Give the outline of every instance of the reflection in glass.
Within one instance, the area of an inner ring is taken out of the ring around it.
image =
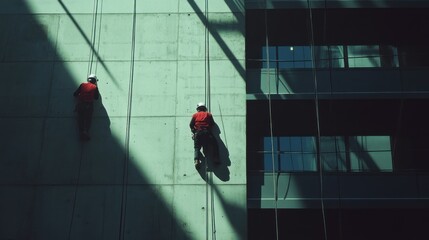
[[[296,136],[292,137],[273,137],[273,147],[271,147],[271,137],[264,137],[264,171],[273,171],[273,157],[274,159],[274,171],[291,172],[296,172],[317,171],[316,151],[314,137],[309,137]]]
[[[314,63],[313,62],[311,46],[268,46],[268,52],[266,46],[262,47],[262,68],[268,68],[268,55],[269,53],[269,68],[282,69],[304,69],[313,68],[313,63],[316,68],[358,68],[363,67],[370,68],[393,67],[399,67],[398,52],[396,47],[387,45],[352,45],[348,46],[335,45],[331,46],[313,46],[314,54]]]
[[[277,57],[277,52],[276,47],[268,47],[268,52],[266,47],[263,47],[262,50],[262,57],[263,61],[262,68],[266,69],[266,68],[277,68],[276,65],[277,65],[276,61]],[[268,61],[269,63],[269,67],[268,66]],[[268,57],[269,54],[269,59]]]
[[[359,172],[366,171],[391,171],[393,167],[392,161],[391,146],[391,141],[389,136],[349,136],[350,148],[350,170]]]
[[[323,171],[339,172],[377,172],[384,171],[391,172],[393,168],[391,144],[391,140],[390,136],[351,136],[347,137],[339,136],[322,136],[320,139],[320,160],[322,161]],[[318,170],[316,143],[316,137],[310,136],[283,136],[281,137],[264,137],[264,150],[263,159],[264,171],[297,172],[314,172]]]
[[[378,46],[349,46],[347,47],[348,59],[348,63],[349,67],[353,68],[356,67],[381,67],[380,60],[379,50]]]

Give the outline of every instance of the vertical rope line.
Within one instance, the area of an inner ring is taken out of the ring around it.
[[[274,201],[275,221],[275,225],[276,239],[279,240],[278,221],[278,191],[277,182],[275,176],[275,170],[276,172],[275,166],[274,145],[273,128],[272,107],[271,94],[270,63],[269,43],[268,32],[268,23],[267,10],[268,6],[267,5],[267,1],[265,0],[264,20],[265,26],[265,46],[266,50],[267,68],[268,93],[269,120],[270,133],[271,149],[272,171],[273,188],[274,194]]]
[[[396,136],[394,137],[392,153],[393,162],[396,163],[396,164],[392,164],[394,168],[396,166],[394,165],[399,164],[397,157],[397,147],[398,143],[401,133],[401,128],[402,123],[404,106],[405,102],[404,89],[404,84],[402,67],[401,60],[400,62],[398,58],[398,69],[400,78],[401,94],[400,92],[401,97],[400,104],[399,108],[398,119],[395,132]],[[396,167],[392,170],[396,172]]]
[[[338,200],[338,229],[339,239],[343,239],[342,234],[342,213],[341,211],[342,207],[342,203],[341,199],[342,197],[341,190],[340,171],[341,171],[338,166],[339,166],[340,162],[337,160],[337,182]],[[339,153],[341,153],[341,150],[337,140],[337,137],[335,137],[336,160],[337,159],[339,159],[338,154]]]
[[[120,234],[119,239],[125,239],[125,223],[127,200],[128,174],[129,153],[130,135],[130,126],[132,109],[133,87],[134,76],[135,54],[135,49],[136,27],[136,0],[134,0],[134,4],[132,18],[132,23],[131,46],[131,51],[130,72],[130,76],[128,92],[127,115],[126,125],[125,148],[125,154],[123,174],[122,198],[121,207],[121,212],[120,217],[121,215],[119,234]]]
[[[212,240],[216,240],[216,224],[215,220],[216,220],[215,216],[214,199],[214,190],[212,184],[213,186],[213,181],[211,181],[211,203],[212,223]],[[211,173],[211,179],[213,179],[213,173]]]
[[[216,239],[216,227],[215,223],[214,202],[214,194],[212,186],[213,184],[213,172],[208,173],[208,165],[206,157],[205,165],[206,187],[206,210],[207,208],[206,217],[206,239],[210,238],[209,237],[209,212],[211,216],[212,239]],[[206,0],[205,3],[205,100],[207,109],[210,109],[211,101],[211,91],[210,64],[210,60],[209,27],[210,27],[209,22],[209,13],[208,0]],[[211,202],[210,209],[210,213],[209,210],[209,197]],[[209,186],[211,190],[210,193],[210,198],[209,195]]]
[[[81,168],[83,156],[83,148],[84,144],[81,144],[80,159],[79,158],[78,171],[78,175],[76,180],[75,189],[73,197],[73,202],[71,218],[69,230],[68,237],[69,240],[71,239],[72,228],[74,220],[75,211],[77,198],[77,194],[80,180]]]
[[[342,205],[341,182],[341,171],[339,167],[340,162],[338,160],[339,158],[338,153],[340,153],[340,147],[338,143],[339,137],[335,136],[335,142],[336,156],[337,162],[336,160],[337,168],[336,172],[337,176],[337,180],[338,202],[338,230],[339,238],[342,239],[343,232],[342,227]],[[332,90],[333,86],[332,79],[333,64],[332,62],[333,58],[332,53],[332,48],[329,42],[328,49],[328,61],[329,73],[330,95],[330,103],[332,103],[333,96],[333,92]],[[327,0],[324,0],[324,4],[323,35],[323,39],[326,44],[327,42]],[[325,239],[327,240],[327,232],[325,220],[324,216],[324,229]],[[321,189],[323,189],[322,185],[321,183]],[[331,106],[330,104],[330,109],[332,109]]]
[[[91,29],[90,42],[91,46],[89,46],[88,62],[87,71],[87,76],[89,75],[91,70],[90,71],[91,63],[91,57],[93,53],[92,45],[93,43],[94,25],[95,21],[94,22],[95,16],[94,18],[95,13],[96,3],[97,0],[93,0],[93,9],[92,18]]]
[[[98,34],[97,47],[97,51],[99,54],[101,35],[101,26],[103,14],[103,6],[104,0],[101,0],[100,7],[100,12],[99,23]],[[96,60],[95,71],[94,73],[97,74],[99,59],[97,58]]]
[[[210,99],[211,93],[211,89],[210,84],[211,86],[210,79],[210,62],[209,57],[210,59],[210,55],[209,34],[209,15],[208,0],[206,0],[205,7],[206,22],[205,35],[205,63],[206,71],[205,69],[206,75],[206,100],[207,108],[210,109],[211,101],[211,97]]]
[[[321,160],[320,153],[320,143],[321,145],[320,138],[321,138],[320,127],[319,105],[318,92],[317,78],[315,60],[315,56],[314,43],[315,45],[314,37],[313,14],[311,4],[311,0],[307,0],[309,10],[310,26],[311,42],[310,44],[311,48],[312,68],[314,83],[315,107],[316,118],[317,130],[316,151],[317,151],[316,157],[319,164],[319,171],[320,189],[320,193],[322,216],[324,231],[324,236],[325,240],[328,240],[327,236],[326,221],[324,201],[323,186],[323,164]]]
[[[208,50],[207,35],[208,26],[207,5],[207,0],[205,2],[204,9],[205,21],[204,26],[205,24],[204,33],[204,91],[205,97],[204,95],[204,100],[208,109],[210,105],[208,97],[208,65],[208,55],[207,48]],[[208,180],[209,182],[209,176],[207,170],[208,166],[207,165],[207,157],[204,162],[204,168],[206,180],[206,239],[208,240],[209,238],[209,191],[209,185]]]
[[[78,168],[78,175],[76,180],[75,189],[73,197],[73,202],[71,218],[68,236],[68,239],[71,239],[72,226],[73,226],[77,198],[77,194],[79,186],[81,170],[82,161],[84,153],[83,148],[84,144],[81,144],[80,154]],[[96,26],[97,10],[98,0],[94,0],[93,11],[92,16],[93,16],[91,28],[91,43],[89,56],[88,63],[87,76],[89,75],[92,67],[92,64],[94,52],[93,53],[92,47],[94,45],[95,41],[95,32]]]
[[[89,56],[88,65],[87,76],[91,73],[94,56],[94,52],[93,48],[95,44],[96,32],[97,19],[98,7],[98,0],[94,0],[92,25],[91,32],[91,43]]]

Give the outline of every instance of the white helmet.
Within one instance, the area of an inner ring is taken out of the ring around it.
[[[88,82],[94,82],[98,81],[98,80],[95,74],[90,74],[87,79]]]
[[[197,110],[200,108],[205,108],[206,110],[206,106],[204,102],[199,102],[197,105]]]

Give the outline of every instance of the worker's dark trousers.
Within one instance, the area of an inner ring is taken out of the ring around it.
[[[213,161],[218,162],[219,160],[219,152],[217,140],[215,138],[209,130],[200,130],[195,133],[194,142],[194,158],[195,160],[199,159],[200,152],[201,148],[204,148],[204,151],[211,150]]]
[[[93,103],[91,102],[81,102],[77,104],[76,109],[76,110],[78,114],[78,125],[80,133],[86,132],[87,134],[89,130],[91,125],[92,120],[93,108]]]

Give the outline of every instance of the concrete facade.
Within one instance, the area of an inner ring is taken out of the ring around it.
[[[206,8],[204,0],[122,0],[25,0],[20,1],[0,0],[0,68],[3,90],[0,94],[0,118],[2,140],[0,146],[0,239],[208,239],[246,239],[246,112],[244,10],[243,1],[210,1]],[[208,160],[208,171],[195,169],[193,162],[193,144],[188,124],[199,101],[206,101],[218,126],[217,136],[220,147],[221,165],[215,168]],[[96,103],[91,130],[91,142],[79,142],[75,117],[73,92],[89,73],[97,73],[101,99]]]

